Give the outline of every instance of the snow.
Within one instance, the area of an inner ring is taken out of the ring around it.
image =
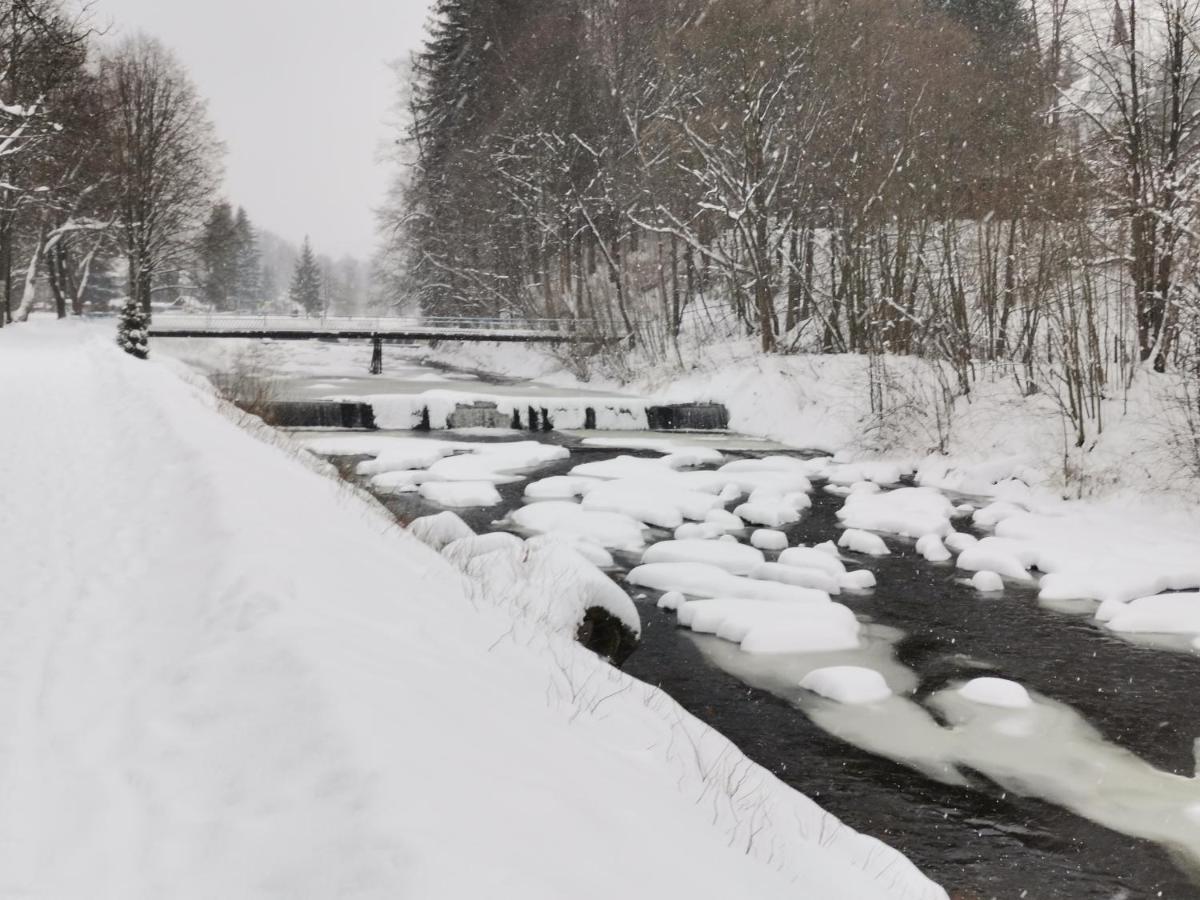
[[[928,534],[919,538],[916,543],[916,550],[929,562],[943,562],[951,559],[952,555],[943,542],[941,537],[936,534]]]
[[[796,506],[780,494],[759,494],[758,499],[740,505],[735,508],[734,514],[746,522],[776,529],[782,526],[793,524],[800,521],[801,515]]]
[[[476,582],[475,593],[486,596],[488,601],[520,608],[525,616],[552,632],[570,640],[578,630],[588,609],[596,607],[611,613],[636,635],[641,633],[640,618],[632,601],[624,591],[578,551],[572,541],[553,535],[540,535],[524,541],[511,534],[498,532],[452,543],[444,548],[441,554]]]
[[[825,549],[801,547],[793,547],[782,552],[778,558],[779,564],[801,568],[815,568],[836,577],[845,574],[846,570],[835,549],[829,552]]]
[[[837,514],[844,527],[890,533],[915,539],[928,535],[942,536],[952,531],[951,520],[954,513],[953,506],[939,490],[923,487],[907,487],[875,493],[857,491],[847,496],[844,506]]]
[[[453,443],[414,438],[395,438],[387,445],[385,450],[373,459],[358,464],[357,471],[359,475],[373,475],[400,470],[427,469],[443,457],[459,450]],[[309,441],[309,448],[323,455],[348,455],[323,452],[320,448],[340,445],[339,440],[323,438]]]
[[[507,442],[464,442],[397,436],[354,435],[310,438],[305,443],[311,451],[323,456],[352,456],[365,455],[374,457],[358,464],[357,474],[374,477],[372,483],[384,489],[395,489],[430,481],[483,481],[502,483],[519,480],[516,474],[535,469],[540,465],[568,457],[570,452],[565,448],[533,441]]]
[[[986,570],[976,571],[971,580],[972,585],[981,593],[991,593],[1002,592],[1004,588],[1003,580],[1001,576],[995,572]]]
[[[628,583],[661,591],[676,591],[700,598],[731,597],[774,602],[831,603],[828,593],[816,590],[778,583],[764,582],[734,575],[719,567],[702,563],[686,562],[682,563],[656,563],[644,564],[631,570],[627,577]]]
[[[728,532],[740,531],[745,528],[745,523],[741,518],[726,510],[719,508],[714,508],[707,513],[704,519],[705,523],[715,525],[723,531]]]
[[[946,895],[882,842],[855,833],[754,763],[659,691],[612,668],[570,640],[546,616],[561,606],[525,608],[514,591],[477,591],[480,582],[413,538],[288,441],[263,428],[251,434],[224,416],[211,394],[178,378],[165,364],[128,359],[87,329],[55,324],[14,327],[0,334],[0,416],[22,426],[4,431],[5,467],[0,467],[2,562],[0,678],[0,885],[35,897],[329,898],[521,896],[525,900],[610,898],[615,871],[629,900],[679,896],[885,900],[944,900]],[[530,579],[545,586],[587,564],[548,550]],[[468,568],[516,558],[502,548],[468,560]],[[729,804],[719,785],[746,785]],[[444,517],[417,530],[450,531]],[[716,787],[715,803],[694,800]],[[759,810],[752,823],[738,808]]]
[[[864,591],[869,590],[875,587],[877,582],[873,573],[868,570],[858,570],[843,574],[839,579],[839,584],[843,589],[855,591]]]
[[[972,571],[991,571],[1005,577],[1020,580],[1028,580],[1028,568],[1036,562],[1036,555],[1030,547],[1020,542],[992,536],[988,536],[969,546],[960,553],[956,564],[959,568]]]
[[[374,491],[386,494],[396,494],[416,492],[420,484],[429,479],[428,473],[420,470],[401,470],[399,471],[391,471],[372,476],[369,480],[369,486]]]
[[[504,532],[493,532],[481,535],[462,538],[451,542],[444,546],[441,551],[443,556],[459,568],[465,568],[476,558],[494,553],[517,554],[524,552],[524,543],[518,536]]]
[[[758,580],[771,581],[819,590],[829,594],[836,594],[840,592],[839,577],[821,569],[797,567],[776,562],[758,565],[748,573],[750,577]]]
[[[446,507],[456,508],[493,506],[501,503],[502,498],[491,481],[456,481],[454,482],[424,482],[419,489],[421,496],[433,503]]]
[[[670,610],[677,610],[686,600],[685,595],[677,591],[667,591],[660,595],[657,605],[660,608]]]
[[[1097,617],[1109,629],[1115,632],[1129,633],[1186,634],[1200,635],[1200,592],[1180,592],[1138,598],[1126,604],[1122,604],[1106,612],[1098,612]]]
[[[408,530],[411,535],[438,552],[450,543],[475,536],[473,530],[455,513],[445,511],[435,515],[418,518],[409,524]]]
[[[682,604],[677,611],[679,623],[697,632],[710,634],[739,644],[744,652],[755,654],[830,652],[853,649],[859,646],[859,625],[851,610],[840,604],[796,604],[737,598],[720,597],[711,599],[693,600]]]
[[[981,677],[970,680],[957,690],[959,695],[973,702],[990,706],[1009,708],[1024,708],[1032,706],[1032,700],[1023,686],[1010,680],[993,677]]]
[[[864,704],[875,703],[892,696],[892,692],[883,676],[875,670],[858,666],[843,665],[820,668],[810,672],[799,682],[802,688],[839,703],[850,704]]]
[[[881,537],[866,531],[850,528],[843,532],[838,541],[838,546],[847,550],[873,556],[881,556],[890,555],[890,551]]]
[[[586,510],[570,501],[540,501],[515,510],[510,515],[512,523],[519,529],[533,533],[549,533],[574,536],[608,549],[630,551],[640,551],[644,545],[643,527],[640,522],[624,514]]]
[[[752,546],[761,550],[772,552],[781,551],[788,548],[788,536],[783,532],[772,529],[755,529],[751,535],[750,542]]]
[[[569,499],[574,497],[583,496],[594,487],[602,482],[598,479],[568,476],[551,476],[546,478],[533,481],[527,484],[524,492],[525,496],[534,499]]]
[[[717,525],[706,522],[699,523],[685,523],[674,529],[673,536],[675,540],[715,540],[724,536],[725,532]]]
[[[721,503],[714,495],[679,488],[657,482],[630,480],[621,480],[594,487],[584,496],[582,506],[589,510],[623,513],[649,525],[671,530],[677,528],[685,519],[704,520],[708,512]]]
[[[736,575],[747,575],[764,562],[764,556],[758,549],[736,542],[716,542],[705,540],[672,540],[655,543],[643,553],[642,563],[673,563],[700,562],[715,566]]]
[[[944,537],[943,542],[944,546],[952,553],[960,553],[977,542],[978,538],[971,534],[956,531],[952,531]]]

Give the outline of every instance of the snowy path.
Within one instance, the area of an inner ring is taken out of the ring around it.
[[[452,569],[355,497],[214,413],[212,400],[158,365],[137,363],[71,326],[46,325],[0,333],[0,731],[0,898],[485,897],[560,898],[639,897],[945,897],[892,850],[848,830],[759,769],[657,692],[608,669],[571,643],[503,640],[513,622],[503,610],[473,608]],[[580,687],[576,700],[551,700],[555,679]]]

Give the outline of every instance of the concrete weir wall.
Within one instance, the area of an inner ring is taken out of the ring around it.
[[[447,391],[430,391],[413,395],[369,395],[356,402],[323,401],[313,402],[284,402],[273,404],[269,414],[274,423],[287,427],[373,428],[420,431],[471,428],[504,428],[536,432],[556,430],[697,431],[725,430],[729,417],[723,405],[710,403],[655,404],[645,399],[591,395],[570,397],[470,395]]]

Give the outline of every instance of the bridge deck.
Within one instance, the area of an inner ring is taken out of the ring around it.
[[[153,320],[148,333],[153,338],[264,338],[279,340],[300,340],[326,338],[377,340],[387,342],[415,340],[445,340],[487,342],[594,342],[603,340],[589,322],[571,319],[549,319],[527,320],[462,318],[340,317],[307,318],[286,316],[205,315],[159,314]]]

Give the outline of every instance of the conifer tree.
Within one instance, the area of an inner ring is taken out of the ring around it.
[[[311,315],[321,312],[322,296],[320,268],[311,247],[308,237],[306,236],[301,250],[301,254],[296,266],[289,292],[289,296],[293,303],[300,305]]]
[[[135,297],[130,297],[123,306],[119,319],[117,339],[118,346],[127,353],[139,359],[146,359],[149,355],[148,333],[149,315]]]
[[[238,264],[237,234],[233,215],[230,205],[224,201],[213,206],[203,230],[200,248],[203,296],[216,310],[228,310],[233,308],[237,286]]]
[[[256,308],[262,305],[261,255],[258,249],[257,234],[244,208],[238,207],[233,226],[235,253],[234,265],[235,269],[235,306],[239,309],[247,309]]]

